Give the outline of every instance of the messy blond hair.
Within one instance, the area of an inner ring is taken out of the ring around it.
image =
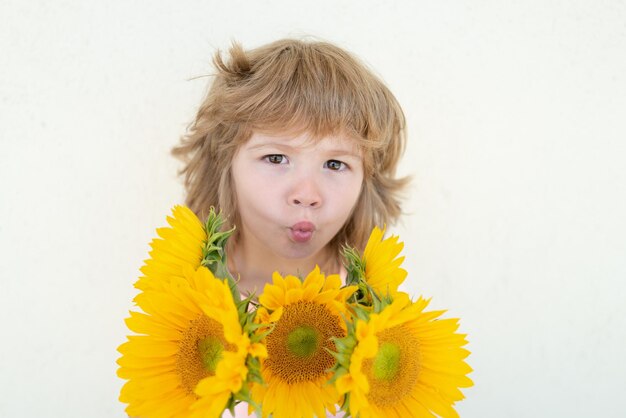
[[[329,245],[338,250],[343,243],[362,249],[373,226],[395,222],[401,213],[399,194],[409,179],[396,177],[396,168],[406,144],[405,117],[399,104],[387,87],[359,61],[342,49],[329,43],[284,39],[245,52],[238,43],[233,43],[226,62],[219,51],[213,56],[217,73],[193,121],[172,154],[186,163],[181,171],[187,193],[186,204],[203,220],[212,205],[221,210],[229,217],[228,226],[240,224],[231,172],[231,163],[238,148],[248,140],[254,131],[302,133],[306,132],[316,139],[331,135],[345,135],[355,139],[363,156],[364,180],[359,198],[349,219]]]

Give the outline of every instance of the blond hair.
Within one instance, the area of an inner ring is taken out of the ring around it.
[[[355,139],[363,156],[364,180],[359,198],[350,218],[329,244],[336,249],[344,243],[362,249],[373,226],[395,222],[401,213],[399,194],[409,178],[396,178],[396,167],[406,145],[405,117],[399,104],[387,87],[359,61],[342,49],[329,43],[284,39],[247,51],[234,42],[229,52],[230,58],[226,62],[219,51],[213,56],[217,72],[211,86],[186,134],[181,139],[181,144],[173,148],[172,154],[186,163],[181,171],[187,193],[186,204],[203,220],[210,206],[215,206],[229,216],[228,226],[240,224],[231,172],[231,163],[238,148],[248,140],[254,131],[306,133],[317,139],[333,134],[345,135]]]

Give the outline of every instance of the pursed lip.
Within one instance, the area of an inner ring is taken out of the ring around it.
[[[312,237],[314,233],[316,228],[314,224],[308,221],[301,221],[294,224],[290,227],[288,229],[289,238],[294,242],[299,243],[305,243],[309,241]]]
[[[291,230],[295,230],[307,232],[312,232],[316,230],[315,226],[312,222],[306,221],[299,221],[291,226],[290,228]]]

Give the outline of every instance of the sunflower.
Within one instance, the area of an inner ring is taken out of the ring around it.
[[[129,329],[141,335],[128,336],[128,341],[120,346],[118,350],[123,356],[118,360],[118,376],[127,380],[121,391],[120,400],[128,405],[126,411],[130,416],[171,417],[203,416],[218,417],[234,395],[241,390],[249,372],[246,361],[249,355],[264,356],[264,347],[251,343],[248,334],[242,330],[237,307],[234,302],[227,282],[215,278],[208,268],[202,266],[195,270],[189,267],[182,268],[182,278],[177,277],[161,282],[159,290],[145,290],[135,298],[136,303],[146,313],[132,312],[126,322]]]
[[[157,228],[158,238],[153,239],[151,243],[150,259],[145,260],[144,265],[140,270],[143,274],[136,283],[135,287],[141,290],[158,290],[162,288],[162,284],[172,277],[182,277],[183,268],[188,267],[195,269],[200,266],[203,258],[203,246],[207,239],[207,234],[203,225],[196,215],[186,206],[177,205],[172,210],[172,217],[167,216],[167,221],[170,227]]]
[[[407,273],[401,266],[404,260],[404,256],[398,257],[404,246],[403,242],[398,242],[399,236],[392,236],[383,240],[384,231],[375,226],[371,233],[362,256],[355,248],[344,247],[344,256],[347,262],[348,278],[349,284],[358,284],[361,295],[366,297],[360,301],[369,306],[372,302],[369,294],[373,291],[377,296],[394,296],[398,294],[398,287],[405,280]]]
[[[465,375],[473,370],[463,361],[469,354],[468,350],[462,348],[467,342],[464,335],[455,333],[458,328],[458,319],[434,320],[445,311],[423,312],[429,302],[421,298],[412,303],[406,294],[399,293],[397,298],[378,313],[371,313],[361,310],[360,320],[351,326],[352,334],[337,343],[339,350],[337,356],[342,364],[337,367],[337,378],[335,383],[339,393],[348,395],[344,407],[352,416],[361,418],[404,417],[459,417],[452,405],[464,397],[459,388],[471,387],[474,383]]]
[[[262,404],[263,417],[271,416],[275,418],[325,417],[325,408],[334,413],[336,404],[340,398],[334,386],[327,383],[333,374],[328,370],[335,365],[335,358],[328,352],[336,349],[332,338],[346,336],[346,326],[342,316],[347,313],[346,300],[356,289],[355,285],[341,288],[341,281],[338,275],[323,276],[317,266],[303,281],[294,276],[283,277],[275,272],[273,276],[273,283],[265,285],[263,293],[259,298],[260,306],[256,316],[263,322],[272,326],[265,339],[268,355],[261,367],[261,372],[265,385],[254,384],[252,388],[252,397],[257,403]]]
[[[399,285],[404,281],[407,275],[407,271],[400,267],[404,260],[404,256],[398,257],[404,246],[403,242],[398,242],[399,236],[392,236],[386,239],[382,239],[385,231],[375,227],[370,235],[363,254],[363,258],[365,265],[365,280],[375,292],[380,293],[389,294],[393,296],[397,294]]]
[[[234,229],[222,231],[222,227],[225,222],[221,215],[212,206],[203,225],[195,214],[186,206],[177,205],[172,210],[173,217],[166,217],[170,227],[158,228],[157,233],[160,238],[153,239],[151,243],[150,259],[145,260],[144,266],[140,269],[143,274],[135,284],[135,287],[141,290],[162,290],[164,284],[174,277],[183,277],[182,271],[186,268],[196,269],[200,266],[204,266],[210,269],[217,277],[227,279],[231,287],[231,292],[235,297],[236,302],[240,302],[240,294],[235,291],[235,282],[228,271],[225,250],[227,240],[233,233]]]

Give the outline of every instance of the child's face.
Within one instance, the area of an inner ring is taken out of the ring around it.
[[[363,169],[362,158],[354,140],[338,136],[330,136],[316,142],[310,141],[307,135],[273,135],[254,133],[248,142],[238,150],[233,160],[232,171],[241,223],[238,227],[246,244],[253,243],[264,247],[262,251],[271,251],[274,256],[291,259],[313,257],[319,253],[337,233],[348,219],[360,194],[363,180]]]

